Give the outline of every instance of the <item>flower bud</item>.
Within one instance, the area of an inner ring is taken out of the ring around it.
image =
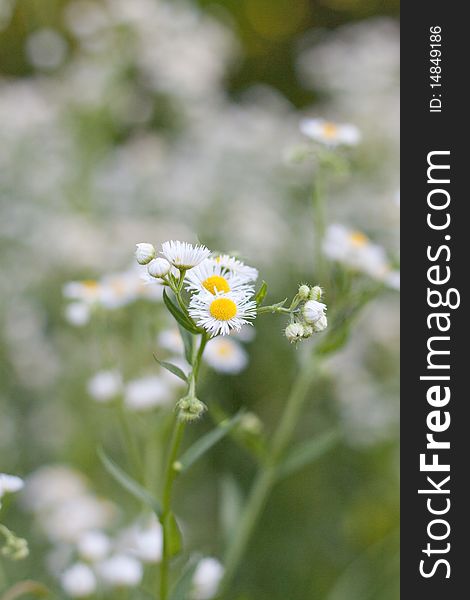
[[[196,420],[200,418],[205,411],[207,410],[207,406],[203,402],[196,398],[191,396],[187,396],[178,401],[176,406],[178,410],[178,418],[182,421],[191,422]]]
[[[326,315],[323,314],[314,324],[312,329],[316,332],[320,332],[327,328],[328,322],[327,324],[327,319]]]
[[[310,300],[305,303],[302,310],[303,316],[307,324],[314,325],[322,317],[324,317],[324,312],[327,308],[326,305],[315,300]]]
[[[303,338],[304,332],[304,326],[300,323],[291,323],[286,327],[285,332],[286,337],[289,342],[293,343],[297,342]]]
[[[303,337],[304,339],[308,338],[312,336],[314,332],[314,328],[310,325],[307,324],[303,325],[303,327],[304,332],[303,333]]]
[[[263,424],[259,417],[255,413],[251,412],[246,412],[248,413],[243,414],[240,420],[240,430],[247,434],[256,435],[261,435],[263,428]]]
[[[319,286],[314,286],[310,291],[309,298],[310,300],[314,300],[318,301],[321,299],[323,292],[322,288]]]
[[[310,291],[310,290],[309,286],[303,284],[299,286],[298,293],[300,300],[305,301],[309,299]]]
[[[164,258],[158,257],[160,258],[154,258],[148,265],[148,273],[153,277],[158,278],[162,278],[166,276],[171,269],[171,264]]]
[[[144,265],[148,264],[151,260],[155,258],[156,254],[156,251],[153,245],[149,243],[140,243],[136,245],[136,249],[135,253],[136,259],[139,264]]]

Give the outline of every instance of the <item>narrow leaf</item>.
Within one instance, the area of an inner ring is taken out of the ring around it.
[[[163,299],[166,306],[179,325],[188,331],[194,334],[199,334],[200,332],[190,320],[176,305],[170,298],[167,293],[165,289],[163,291]]]
[[[232,538],[236,529],[240,522],[240,517],[243,505],[243,496],[239,486],[235,478],[231,474],[226,474],[221,481],[220,493],[221,497],[220,502],[220,511],[219,515],[221,527],[226,544],[228,544]]]
[[[166,518],[166,532],[168,536],[168,542],[169,552],[170,556],[174,556],[180,553],[182,549],[182,535],[174,514],[171,511]]]
[[[260,288],[256,294],[254,299],[258,307],[259,306],[263,303],[267,293],[267,284],[263,279],[263,281]]]
[[[278,478],[283,478],[291,475],[319,459],[336,445],[340,437],[337,430],[333,430],[313,439],[308,440],[300,444],[290,452],[278,469]]]
[[[182,369],[177,366],[173,364],[159,359],[154,355],[155,360],[164,368],[182,380],[187,383],[187,378],[186,374],[182,371]]]
[[[180,466],[180,471],[185,471],[207,452],[233,429],[239,422],[243,412],[239,412],[235,416],[228,420],[223,421],[214,429],[200,438],[187,450],[183,454],[179,460]]]
[[[176,582],[170,594],[170,600],[189,600],[193,577],[199,561],[199,556],[192,556],[185,566],[179,578]]]
[[[103,465],[107,471],[114,479],[118,483],[127,491],[147,506],[159,516],[161,515],[161,508],[158,501],[153,495],[130,476],[110,458],[106,454],[100,446],[98,449],[98,455]]]
[[[183,342],[184,346],[184,350],[186,361],[192,366],[192,343],[193,339],[190,333],[186,329],[181,326],[178,326]]]

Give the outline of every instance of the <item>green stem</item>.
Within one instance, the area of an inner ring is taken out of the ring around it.
[[[271,447],[268,453],[269,459],[267,463],[261,467],[255,480],[240,519],[236,532],[228,549],[225,559],[225,572],[220,588],[220,595],[226,593],[235,575],[255,527],[277,478],[277,469],[281,458],[290,441],[297,423],[308,391],[315,376],[316,372],[314,361],[315,354],[313,360],[308,362],[303,368],[292,389],[279,423],[272,439]]]
[[[174,482],[178,473],[175,467],[184,433],[186,422],[176,417],[174,424],[171,442],[166,464],[164,480],[162,504],[162,512],[160,520],[163,528],[163,550],[160,574],[160,596],[159,600],[167,600],[169,589],[169,572],[171,556],[170,551],[170,537],[171,507],[173,487]],[[207,337],[204,332],[198,345],[198,338],[194,336],[192,368],[189,378],[188,391],[188,395],[195,397],[196,391],[196,385],[202,356],[207,342]]]
[[[321,173],[321,166],[319,166],[314,183],[312,193],[312,201],[314,225],[314,231],[315,235],[314,240],[314,246],[316,266],[315,273],[318,281],[323,281],[325,273],[325,262],[323,252],[323,243],[326,227],[326,220],[324,198],[324,192],[323,179]]]

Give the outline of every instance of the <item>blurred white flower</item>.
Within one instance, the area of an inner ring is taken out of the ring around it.
[[[127,408],[136,411],[141,411],[150,410],[156,407],[167,407],[171,399],[171,393],[167,383],[160,376],[146,376],[128,382],[125,387],[124,396],[124,402]]]
[[[351,124],[338,124],[318,118],[303,119],[300,123],[300,129],[303,134],[317,142],[333,147],[340,145],[346,145],[353,146],[359,143],[361,135],[358,128]]]
[[[162,330],[158,335],[157,340],[158,345],[163,349],[176,354],[182,354],[184,350],[184,346],[182,338],[178,328]]]
[[[26,42],[26,52],[30,62],[33,66],[44,69],[54,69],[60,66],[64,60],[67,49],[67,45],[65,40],[57,31],[50,29],[41,29],[29,35]]]
[[[207,344],[203,356],[204,361],[208,364],[215,370],[222,373],[232,374],[236,374],[242,371],[248,365],[248,357],[246,352],[239,343],[229,337],[217,337],[210,340]]]
[[[22,498],[24,504],[27,509],[36,512],[48,510],[63,502],[86,493],[87,488],[87,484],[86,480],[82,474],[66,466],[45,466],[40,468],[27,478],[25,482],[25,488]]]
[[[97,572],[106,584],[112,587],[135,587],[139,585],[142,579],[143,573],[143,569],[141,563],[135,558],[131,556],[123,554],[116,554],[97,565]]]
[[[66,593],[68,595],[74,598],[79,598],[91,596],[96,591],[96,578],[91,568],[85,564],[81,563],[76,563],[70,567],[61,575],[60,580],[62,587]]]
[[[221,563],[215,558],[208,557],[201,560],[198,564],[193,577],[193,587],[191,596],[193,600],[209,600],[215,596],[221,579],[222,579],[224,573],[224,569]]]
[[[119,551],[134,556],[145,563],[156,563],[161,560],[163,548],[163,534],[161,525],[156,518],[152,518],[144,522],[139,522],[124,530],[119,537],[117,541],[117,547]]]
[[[74,0],[67,4],[64,10],[64,16],[65,22],[69,30],[76,36],[80,38],[86,38],[100,32],[108,23],[108,19],[105,12],[98,3],[90,0]]]
[[[120,394],[122,390],[122,377],[120,372],[116,370],[104,370],[96,373],[87,383],[87,391],[92,398],[98,402],[108,402]]]
[[[193,296],[190,302],[189,309],[189,313],[199,326],[204,327],[213,337],[220,334],[227,335],[233,330],[240,330],[242,326],[256,317],[256,304],[245,291],[214,295],[206,292]]]
[[[14,493],[20,490],[24,487],[24,482],[20,477],[3,473],[0,473],[0,507],[1,505],[1,499],[5,494],[10,493]]]
[[[78,552],[82,559],[90,562],[94,562],[102,560],[108,555],[111,547],[111,542],[108,536],[101,531],[97,530],[89,530],[91,531],[86,531],[78,538],[77,547]]]
[[[363,272],[373,278],[383,282],[396,288],[397,282],[395,275],[391,276],[393,272],[383,247],[373,243],[362,232],[351,230],[339,224],[333,224],[328,227],[323,244],[323,249],[327,257],[333,260],[339,261],[351,269]]]
[[[210,255],[210,251],[203,245],[193,245],[186,242],[174,241],[167,241],[162,244],[162,249],[161,254],[175,267],[179,269],[190,269],[196,266],[204,260]]]
[[[71,302],[66,305],[64,310],[64,314],[65,318],[70,324],[74,326],[79,327],[86,325],[89,321],[91,316],[91,312],[90,307],[87,303],[83,302]]]

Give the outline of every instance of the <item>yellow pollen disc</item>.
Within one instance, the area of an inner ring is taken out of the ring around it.
[[[217,349],[217,352],[220,357],[226,357],[230,356],[233,352],[233,348],[231,344],[227,342],[223,341],[218,343],[220,344],[219,345]]]
[[[87,289],[92,290],[97,288],[98,286],[98,282],[95,280],[84,280],[83,282],[82,280],[82,285]]]
[[[361,247],[365,246],[368,242],[368,238],[362,232],[356,231],[357,232],[352,232],[350,235],[350,240],[352,244],[353,245],[357,247]]]
[[[234,301],[228,298],[218,298],[211,302],[210,308],[210,312],[211,316],[220,321],[227,321],[231,319],[236,316],[237,312],[237,307]]]
[[[202,282],[203,287],[211,293],[215,295],[216,292],[223,292],[225,293],[230,291],[230,287],[227,281],[224,277],[218,275],[214,275],[209,277]]]
[[[337,126],[333,123],[328,122],[323,125],[323,134],[324,134],[326,138],[332,138],[336,137],[338,130]]]

